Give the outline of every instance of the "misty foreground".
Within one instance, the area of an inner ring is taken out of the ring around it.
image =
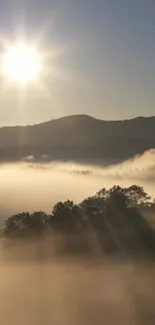
[[[1,305],[0,320],[2,324],[9,325],[25,325],[29,324],[36,325],[49,324],[60,325],[78,325],[111,324],[126,325],[130,324],[141,325],[154,324],[155,320],[154,302],[155,296],[155,287],[154,266],[135,263],[118,264],[97,258],[90,260],[79,257],[78,259],[56,258],[49,262],[45,261],[37,261],[37,259],[30,263],[1,262],[0,299]],[[22,253],[22,250],[17,252]]]
[[[127,188],[115,186],[108,190],[104,188],[76,205],[73,201],[58,202],[54,207],[51,214],[47,214],[41,211],[37,211],[33,213],[24,212],[13,215],[7,218],[1,231],[0,252],[1,271],[0,290],[0,320],[2,324],[7,325],[48,324],[61,325],[122,324],[138,324],[143,325],[154,324],[155,320],[154,304],[155,294],[155,278],[154,274],[155,268],[154,262],[155,256],[155,234],[153,228],[147,220],[149,213],[154,213],[155,207],[153,199],[139,186],[134,185]]]

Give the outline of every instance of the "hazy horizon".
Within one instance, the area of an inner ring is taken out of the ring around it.
[[[47,119],[36,122],[27,124],[23,123],[24,124],[12,124],[0,125],[0,128],[7,127],[21,127],[32,126],[41,124],[45,123],[49,123],[48,122],[70,117],[79,116],[83,116],[90,117],[94,119],[107,122],[111,122],[130,121],[135,119],[146,118],[146,119],[153,118],[155,117],[155,114],[153,115],[134,115],[129,118],[123,118],[123,117],[120,119],[110,119],[98,118],[100,117],[96,115],[92,115],[80,113],[77,113],[69,115],[64,115],[56,117],[46,120]]]

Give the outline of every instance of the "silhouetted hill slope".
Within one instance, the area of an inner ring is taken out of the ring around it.
[[[4,127],[0,128],[0,159],[19,159],[26,155],[35,155],[38,159],[41,155],[45,154],[49,155],[50,159],[73,160],[90,159],[88,160],[102,159],[125,159],[149,149],[155,148],[155,117],[145,118],[141,117],[129,120],[119,121],[102,121],[86,115],[74,115],[31,126]]]

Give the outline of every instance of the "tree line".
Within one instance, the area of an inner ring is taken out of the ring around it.
[[[32,213],[24,212],[10,216],[5,222],[2,231],[3,238],[19,239],[36,238],[41,238],[46,235],[52,237],[53,234],[62,234],[68,237],[72,236],[72,238],[78,235],[82,234],[85,236],[89,233],[94,232],[101,247],[107,252],[125,250],[131,251],[141,250],[155,252],[155,235],[147,220],[142,216],[141,209],[151,209],[155,206],[154,202],[148,194],[144,191],[143,187],[134,185],[126,188],[123,188],[119,186],[115,186],[109,189],[103,188],[94,195],[85,199],[77,205],[71,199],[64,202],[58,202],[53,208],[51,214],[47,214],[42,211],[36,211]]]
[[[119,186],[115,186],[110,189],[103,188],[94,195],[83,200],[81,203],[77,204],[70,200],[63,202],[59,202],[54,206],[52,211],[49,215],[42,211],[36,211],[32,213],[24,212],[10,216],[5,222],[3,230],[3,234],[6,236],[17,236],[40,235],[50,229],[57,231],[69,232],[78,231],[88,226],[88,224],[92,224],[95,226],[96,221],[103,218],[106,214],[108,220],[113,216],[116,223],[119,222],[118,214],[122,211],[124,219],[129,211],[133,213],[140,208],[152,207],[154,204],[150,196],[144,191],[143,187],[134,185],[126,188],[123,188]]]

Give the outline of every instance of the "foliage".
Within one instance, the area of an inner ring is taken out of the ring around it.
[[[124,194],[126,195],[127,199],[127,203],[128,207],[133,207],[144,206],[146,207],[151,205],[151,197],[144,191],[143,187],[137,186],[138,185],[134,185],[124,189]]]
[[[80,209],[77,205],[73,203],[73,201],[68,200],[64,202],[65,203],[59,202],[54,206],[50,220],[51,225],[58,230],[66,231],[70,231],[69,232],[74,230],[77,228],[80,221]]]
[[[53,208],[51,215],[48,215],[41,211],[37,211],[31,214],[27,212],[25,212],[11,216],[5,222],[3,232],[4,236],[15,238],[26,238],[29,236],[43,236],[47,230],[49,234],[60,232],[69,235],[81,234],[85,233],[86,235],[85,229],[93,229],[97,235],[98,240],[100,244],[104,249],[108,250],[125,249],[125,247],[141,247],[155,250],[155,236],[147,221],[141,216],[139,207],[151,208],[155,203],[151,203],[151,199],[141,186],[134,185],[127,188],[123,188],[119,186],[115,186],[109,189],[103,188],[94,195],[85,199],[81,203],[76,204],[72,201],[68,200],[64,202],[58,202]]]
[[[4,234],[7,236],[12,236],[10,237],[17,236],[23,237],[34,234],[39,236],[46,226],[48,221],[48,217],[44,212],[40,211],[39,212],[35,212],[31,214],[27,212],[16,214],[10,217],[6,220],[4,230]]]

